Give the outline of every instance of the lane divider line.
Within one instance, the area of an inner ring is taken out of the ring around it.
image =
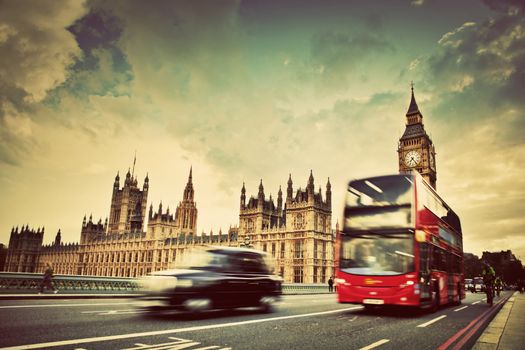
[[[389,342],[391,340],[387,339],[382,339],[367,346],[359,349],[360,350],[369,350],[377,347]]]
[[[454,312],[457,312],[462,310],[468,307],[469,306],[464,306],[460,308],[454,310]]]
[[[24,350],[73,345],[98,342],[119,340],[123,339],[161,335],[188,332],[229,327],[266,322],[283,320],[315,316],[346,312],[354,310],[363,309],[363,306],[357,306],[353,307],[312,313],[284,316],[272,317],[252,320],[209,325],[170,329],[164,330],[125,334],[86,338],[74,339],[50,342],[24,345],[0,348],[4,350]]]
[[[120,303],[101,303],[79,304],[44,304],[38,305],[40,304],[30,305],[16,305],[4,306],[0,306],[0,309],[4,309],[25,308],[32,308],[53,307],[69,307],[94,306],[98,306],[119,305],[129,305],[129,303],[125,303],[124,302]]]
[[[498,311],[498,305],[505,302],[508,298],[500,300],[480,315],[470,322],[467,326],[460,330],[446,341],[437,348],[437,350],[443,350],[448,349],[449,346],[458,339],[466,332],[473,328],[473,332],[467,333],[465,337],[458,343],[458,346],[461,342],[462,346],[470,337],[466,337],[476,332],[482,324],[484,320],[488,318],[494,312]],[[453,348],[456,349],[456,347]]]
[[[473,302],[472,305],[474,305],[479,303],[482,301],[475,301],[477,302]]]
[[[416,327],[427,327],[427,326],[436,322],[448,316],[446,315],[442,315],[427,322],[419,325]]]

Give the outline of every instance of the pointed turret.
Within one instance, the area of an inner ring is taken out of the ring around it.
[[[245,184],[243,181],[243,185],[241,190],[240,203],[240,208],[243,209],[245,208],[246,202],[246,193]]]
[[[120,179],[119,172],[117,172],[117,174],[115,178],[114,185],[114,191],[119,189],[120,185]]]
[[[125,185],[127,185],[131,184],[132,178],[131,180],[131,175],[130,168],[128,168],[128,170],[126,174]]]
[[[61,243],[61,230],[59,229],[56,235],[55,240],[55,246],[59,246]]]
[[[282,210],[283,199],[282,194],[281,186],[279,186],[278,196],[277,201],[277,208],[280,210]]]
[[[289,179],[287,185],[287,199],[292,199],[293,195],[293,186],[292,188],[293,183],[292,181],[291,174],[289,174]]]
[[[192,167],[190,167],[190,170],[187,184],[186,185],[183,196],[184,200],[189,201],[193,201],[194,199],[194,191],[192,181]]]
[[[312,169],[311,171],[308,182],[307,188],[307,192],[309,200],[313,200],[314,192],[314,179]]]
[[[152,219],[153,217],[153,206],[154,205],[150,204],[149,215],[149,219]]]
[[[331,205],[331,187],[330,180],[329,177],[326,186],[326,203],[329,205]]]
[[[146,178],[145,176],[143,187],[143,190],[147,190],[149,187],[149,177],[147,172]]]
[[[411,86],[411,99],[409,107],[407,112],[406,115],[407,116],[418,113],[420,113],[418,106],[415,99],[414,92],[414,85],[412,81]]]
[[[261,178],[260,182],[258,194],[258,199],[263,200],[264,200],[264,188],[262,183],[262,179]]]

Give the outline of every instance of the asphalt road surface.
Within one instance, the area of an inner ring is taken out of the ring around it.
[[[253,349],[404,349],[469,349],[503,302],[510,296],[510,292],[503,292],[493,307],[489,307],[484,300],[484,294],[467,294],[461,305],[445,307],[434,313],[423,312],[402,308],[365,310],[360,306],[348,304],[337,304],[335,294],[285,296],[275,312],[263,313],[254,309],[241,309],[233,311],[218,311],[195,315],[180,314],[162,315],[147,315],[134,308],[134,299],[16,300],[0,300],[0,348],[5,349],[68,349],[72,350],[91,349],[161,350],[174,349],[200,350]]]

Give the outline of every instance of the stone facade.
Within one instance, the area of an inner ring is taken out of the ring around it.
[[[326,196],[324,201],[320,187],[319,192],[315,192],[313,175],[311,172],[305,191],[299,188],[294,195],[292,178],[290,174],[288,182],[286,198],[284,202],[281,187],[278,192],[277,203],[270,197],[266,199],[262,182],[260,182],[257,197],[251,197],[246,202],[246,191],[244,183],[241,191],[240,204],[239,241],[243,244],[268,252],[275,258],[277,271],[287,282],[302,283],[325,283],[329,277],[334,275],[334,245],[335,235],[331,228],[331,185],[328,179],[326,187]]]
[[[197,214],[192,177],[191,169],[181,200],[173,214],[167,207],[165,211],[161,202],[156,212],[151,204],[145,225],[145,211],[150,179],[146,176],[142,189],[138,187],[137,181],[132,172],[128,171],[122,189],[118,173],[114,182],[109,219],[95,221],[92,216],[84,216],[80,233],[80,242],[63,244],[60,229],[53,244],[42,245],[44,229],[12,228],[5,271],[20,272],[44,272],[47,263],[52,264],[55,274],[63,274],[126,277],[137,277],[153,271],[175,267],[189,248],[202,245],[247,246],[266,251],[274,257],[276,262],[276,272],[281,274],[286,282],[323,283],[333,274],[334,234],[331,229],[331,186],[328,180],[324,201],[321,191],[315,193],[312,173],[305,190],[300,189],[294,194],[290,175],[285,202],[280,191],[276,206],[271,197],[266,201],[261,181],[258,198],[250,198],[247,204],[244,184],[242,189],[239,226],[230,227],[227,232],[197,234]]]

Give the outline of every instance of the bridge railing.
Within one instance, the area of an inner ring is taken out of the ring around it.
[[[73,275],[55,275],[53,279],[53,285],[62,293],[75,293],[80,294],[84,293],[95,294],[132,294],[139,293],[139,289],[138,280],[134,278],[116,277],[85,276]],[[0,294],[29,294],[38,293],[43,279],[43,275],[38,273],[22,273],[0,272]],[[328,293],[328,287],[324,284],[302,284],[286,283],[282,285],[283,294],[315,294]]]

